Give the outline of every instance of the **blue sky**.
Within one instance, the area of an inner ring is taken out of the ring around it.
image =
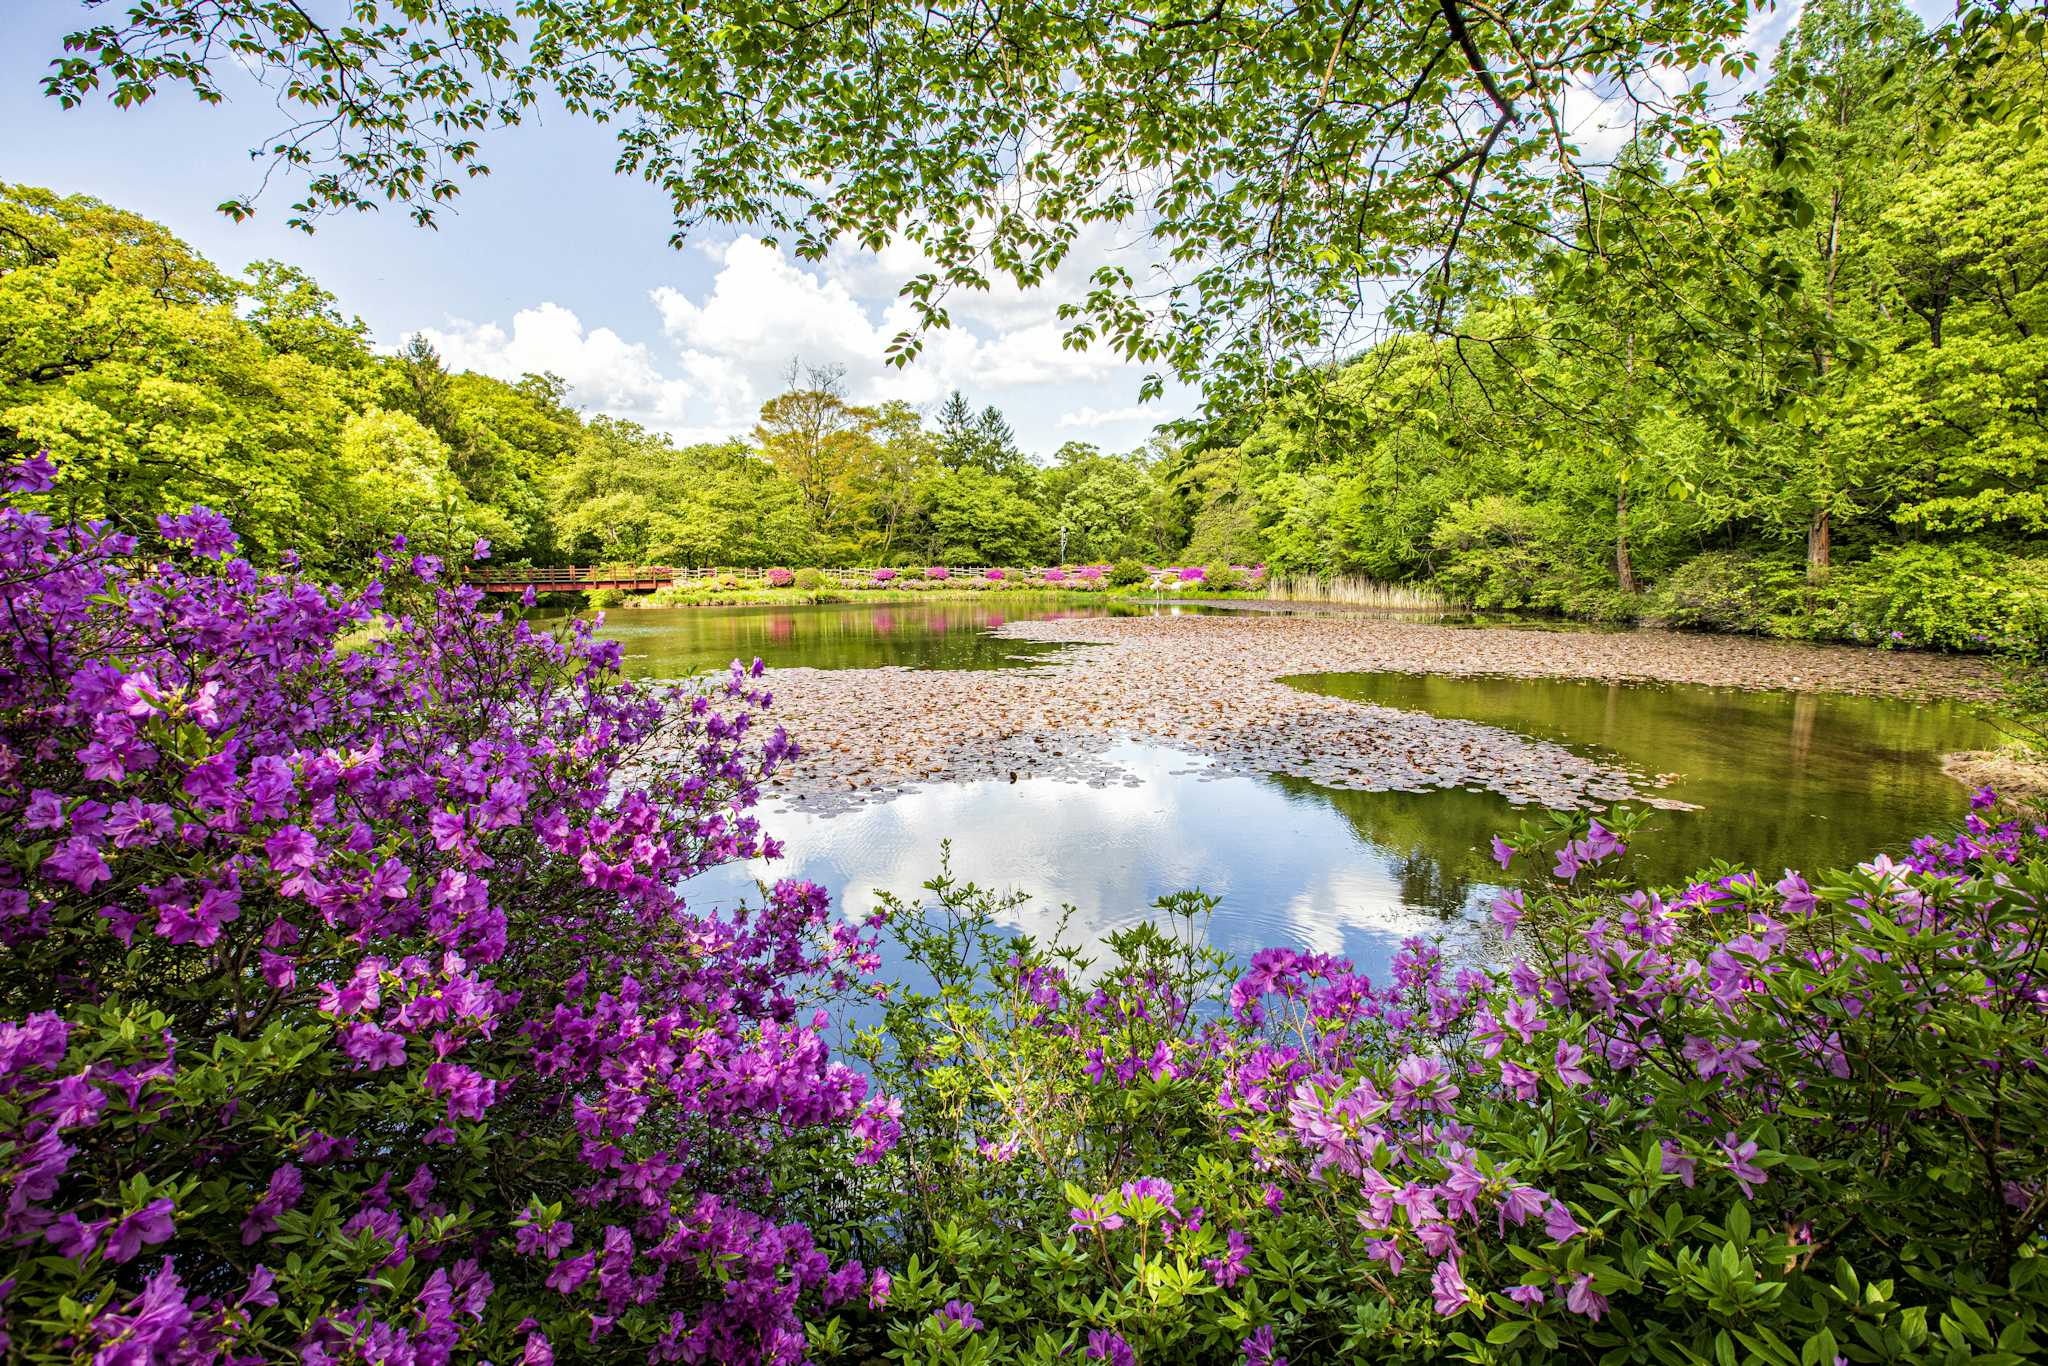
[[[325,221],[311,238],[284,226],[291,185],[273,187],[253,221],[235,224],[216,212],[218,202],[256,187],[262,168],[246,155],[282,122],[267,92],[248,84],[214,109],[172,92],[130,111],[99,101],[66,112],[41,94],[38,79],[84,11],[78,0],[0,0],[0,178],[95,196],[161,221],[227,269],[268,256],[303,267],[368,323],[381,347],[424,331],[454,364],[505,376],[550,369],[570,380],[574,401],[696,440],[744,432],[793,359],[844,366],[855,399],[901,398],[932,407],[953,387],[1006,411],[1027,450],[1044,457],[1069,438],[1120,450],[1142,443],[1154,423],[1192,410],[1186,391],[1139,408],[1140,371],[1099,350],[1077,354],[1061,348],[1055,305],[1078,294],[1089,269],[1129,246],[1105,237],[1086,242],[1049,290],[955,297],[953,330],[932,336],[925,355],[905,371],[883,365],[883,348],[907,317],[894,291],[919,263],[905,254],[836,253],[826,265],[800,264],[739,231],[710,229],[672,250],[667,201],[642,182],[613,175],[611,136],[599,126],[561,113],[493,137],[485,145],[493,175],[471,183],[433,232],[392,211]],[[1790,5],[1756,26],[1767,46],[1797,11]]]

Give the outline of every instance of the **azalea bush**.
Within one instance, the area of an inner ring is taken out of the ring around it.
[[[1169,898],[1150,924],[1112,935],[1093,963],[1071,946],[1011,935],[1015,906],[942,877],[922,906],[888,905],[886,930],[931,987],[897,994],[860,1049],[901,1111],[902,1142],[860,1178],[861,1229],[844,1246],[897,1268],[888,1311],[837,1314],[813,1339],[852,1360],[877,1351],[914,1362],[1382,1360],[1845,1363],[2038,1360],[2048,1304],[2048,1085],[2047,828],[1985,795],[1964,831],[1840,873],[1766,876],[1724,866],[1662,894],[1626,888],[1628,820],[1533,822],[1495,845],[1509,872],[1534,876],[1492,908],[1509,944],[1506,968],[1457,967],[1424,941],[1409,941],[1377,981],[1336,956],[1275,947],[1240,965],[1203,946],[1204,897]]]
[[[763,1151],[849,1168],[880,1155],[892,1124],[860,1075],[830,1058],[807,1000],[862,953],[858,934],[828,935],[820,889],[784,881],[754,907],[715,915],[690,908],[679,888],[701,868],[774,850],[747,809],[793,746],[761,721],[771,699],[748,670],[701,694],[661,694],[620,680],[617,650],[577,624],[560,640],[489,612],[431,556],[387,556],[389,586],[347,593],[237,559],[233,529],[203,509],[163,520],[147,544],[103,527],[63,527],[8,505],[0,510],[0,1304],[12,1360],[129,1365],[196,1362],[704,1361],[796,1362],[807,1356],[801,1321],[828,1306],[886,1293],[866,1267],[832,1261],[782,1209]],[[11,476],[17,491],[47,487],[48,465],[32,460]]]
[[[1140,561],[1126,559],[1116,562],[1109,570],[1108,581],[1114,586],[1124,587],[1148,584],[1151,576],[1149,569]]]

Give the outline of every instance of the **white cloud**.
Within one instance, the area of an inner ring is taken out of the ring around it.
[[[865,404],[895,399],[929,406],[957,387],[976,402],[1003,406],[1027,447],[1051,452],[1056,429],[1126,425],[1138,433],[1187,409],[1188,397],[1143,408],[1116,405],[1135,397],[1144,372],[1103,349],[1067,349],[1055,311],[1060,291],[1038,296],[1014,290],[954,296],[953,327],[925,334],[922,353],[906,368],[885,364],[888,345],[916,321],[906,300],[863,298],[859,291],[886,273],[899,280],[916,269],[904,245],[841,268],[810,269],[755,238],[744,236],[708,250],[717,267],[707,287],[692,291],[664,284],[648,294],[659,325],[659,341],[631,341],[609,326],[587,327],[573,310],[551,301],[517,312],[509,325],[455,321],[424,331],[451,365],[509,378],[531,371],[553,371],[568,381],[573,400],[587,408],[630,418],[689,442],[747,432],[764,402],[782,389],[790,362],[844,368],[850,397]]]
[[[1061,429],[1087,429],[1125,423],[1155,423],[1166,420],[1164,413],[1158,406],[1134,405],[1105,410],[1092,407],[1084,407],[1061,415],[1055,425]]]
[[[587,330],[574,312],[555,303],[546,302],[514,314],[509,332],[498,324],[450,320],[445,327],[422,329],[422,334],[437,348],[451,369],[467,369],[510,379],[526,373],[552,372],[567,380],[578,402],[591,408],[667,429],[683,422],[690,407],[693,387],[687,378],[665,372],[645,344],[628,341],[607,326]]]

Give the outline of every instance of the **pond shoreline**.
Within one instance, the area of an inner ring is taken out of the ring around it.
[[[1951,657],[1657,631],[1586,633],[1432,625],[1370,616],[1258,614],[1016,622],[995,632],[1000,639],[1070,646],[1034,667],[974,673],[896,669],[777,669],[770,674],[778,718],[808,751],[770,790],[810,810],[845,808],[940,783],[1052,775],[1106,786],[1123,780],[1102,753],[1120,738],[1153,742],[1212,759],[1217,774],[1290,775],[1332,788],[1369,791],[1486,790],[1515,803],[1570,809],[1628,800],[1658,801],[1656,778],[1497,727],[1320,696],[1281,681],[1297,673],[1390,671],[1852,693],[1894,697],[1990,700],[1997,687],[1988,666]]]

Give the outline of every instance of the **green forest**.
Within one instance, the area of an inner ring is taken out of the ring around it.
[[[2048,145],[2037,135],[2048,74],[2030,60],[1960,66],[1896,0],[1841,0],[1809,7],[1723,138],[1682,159],[1641,137],[1542,245],[1473,287],[1439,296],[1434,326],[1391,330],[1339,363],[1299,368],[1132,451],[1021,451],[1001,411],[956,392],[933,411],[853,403],[840,372],[791,364],[787,388],[726,443],[682,446],[628,421],[575,410],[560,379],[452,373],[421,339],[376,338],[317,282],[280,261],[228,275],[159,225],[100,201],[21,186],[0,189],[0,448],[53,453],[63,514],[132,524],[199,501],[229,514],[262,557],[296,549],[313,567],[348,578],[396,531],[437,549],[491,540],[498,562],[747,566],[1237,562],[1288,574],[1417,583],[1479,608],[1968,649],[1995,647],[2048,608],[2048,504],[2039,485],[2048,406],[2041,327],[2048,319]]]

